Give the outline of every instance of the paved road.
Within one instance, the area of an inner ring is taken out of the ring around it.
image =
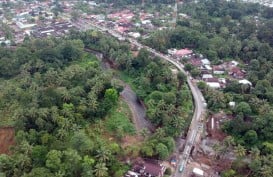
[[[153,127],[151,123],[147,120],[146,119],[146,110],[144,106],[138,101],[137,96],[130,87],[131,86],[126,85],[121,93],[121,95],[126,102],[130,108],[133,116],[133,121],[135,125],[137,133],[139,133],[146,128],[148,132],[149,131],[153,130]]]
[[[183,153],[179,154],[178,165],[176,170],[172,177],[182,177],[187,176],[185,173],[185,169],[190,156],[190,154],[192,147],[196,145],[196,139],[197,135],[201,133],[203,128],[202,120],[203,118],[203,114],[204,114],[206,110],[204,104],[204,99],[202,94],[195,84],[192,81],[190,75],[189,77],[183,68],[185,67],[180,63],[176,61],[172,58],[157,51],[147,46],[141,44],[137,41],[134,39],[126,37],[124,37],[120,34],[110,29],[108,29],[104,27],[93,24],[91,25],[103,32],[107,32],[113,36],[118,38],[121,40],[127,39],[129,42],[139,47],[140,48],[144,48],[155,55],[166,60],[167,61],[173,64],[181,71],[185,74],[187,75],[187,82],[191,90],[193,96],[195,109],[194,112],[189,130],[187,134],[187,136],[185,146]]]
[[[151,122],[146,119],[146,109],[144,105],[138,101],[137,95],[136,94],[131,88],[129,85],[120,80],[123,83],[124,87],[123,92],[122,90],[121,95],[123,99],[128,105],[132,113],[132,120],[135,126],[137,134],[141,133],[142,130],[145,129],[147,130],[147,133],[149,133],[153,132],[155,128],[151,123]],[[85,49],[85,51],[96,55],[99,59],[103,60],[102,55],[102,53],[92,50],[89,49]],[[111,68],[109,64],[110,63],[104,62],[102,61],[101,67],[107,70]]]

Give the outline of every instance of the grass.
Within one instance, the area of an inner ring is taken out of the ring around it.
[[[121,134],[121,133],[125,135],[127,134],[130,135],[134,135],[136,131],[135,130],[133,123],[131,121],[131,113],[130,109],[127,104],[124,100],[120,99],[116,107],[112,109],[108,116],[106,117],[105,122],[105,126],[106,130],[110,132],[110,133]]]
[[[75,64],[77,64],[82,67],[85,68],[89,66],[93,66],[96,67],[100,65],[100,63],[96,56],[87,52],[84,52],[84,53],[81,59],[76,61],[75,60]]]
[[[118,71],[117,74],[120,79],[129,85],[130,85],[130,86],[134,92],[135,91],[137,90],[136,87],[136,86],[133,82],[134,80],[135,79],[129,76],[129,75],[124,72],[120,71]]]

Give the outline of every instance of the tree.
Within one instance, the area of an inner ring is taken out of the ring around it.
[[[71,17],[73,18],[70,18],[74,21],[77,21],[80,16],[80,13],[78,11],[74,10],[71,12]]]
[[[250,154],[252,159],[258,159],[260,155],[260,150],[256,147],[252,147],[254,148],[251,148]]]
[[[35,166],[43,165],[44,164],[46,160],[46,156],[48,152],[46,147],[44,146],[36,145],[38,146],[34,146],[32,150],[32,154],[33,164],[35,164]]]
[[[258,136],[256,132],[257,131],[252,130],[248,130],[245,134],[244,136],[244,140],[246,143],[246,145],[251,147],[252,146],[256,144],[257,144],[258,140]]]
[[[100,162],[105,162],[109,160],[111,155],[111,152],[107,149],[105,147],[101,147],[101,148],[97,150],[97,152],[96,159],[97,157]]]
[[[42,167],[36,167],[38,168],[33,168],[30,173],[27,174],[22,177],[38,177],[36,176],[43,177],[47,177],[54,176],[54,174],[50,172],[51,171],[46,168]]]
[[[224,140],[224,142],[223,142],[226,147],[229,148],[230,148],[235,145],[235,141],[233,137],[231,136],[227,136]]]
[[[177,75],[177,78],[179,82],[178,86],[178,90],[180,90],[182,85],[186,82],[187,78],[185,74],[183,72],[179,71]]]
[[[82,167],[83,167],[83,171],[82,176],[85,177],[93,177],[93,168],[92,168],[95,162],[95,160],[91,158],[87,155],[86,154],[83,158]]]
[[[160,159],[166,159],[169,155],[168,149],[164,144],[160,143],[156,146],[156,151],[159,156]]]
[[[268,142],[264,142],[263,144],[262,142],[263,148],[263,152],[267,154],[272,154],[273,152],[273,143]]]
[[[240,102],[235,108],[235,113],[239,114],[240,113],[241,113],[245,116],[247,116],[251,114],[252,112],[252,111],[248,103],[244,102]]]
[[[95,170],[94,170],[96,177],[104,177],[108,176],[108,171],[107,173],[108,169],[109,168],[107,168],[105,163],[100,162],[95,165]]]
[[[12,161],[12,158],[9,156],[5,154],[1,154],[0,157],[0,171],[5,173],[8,176],[12,176],[13,171],[12,166],[14,165]]]
[[[225,171],[220,175],[223,177],[234,177],[236,173],[233,169],[230,169]]]
[[[60,170],[61,168],[61,164],[62,164],[61,160],[62,156],[62,152],[57,150],[53,150],[49,151],[46,157],[46,167],[47,167],[53,171],[54,172],[56,172]]]
[[[185,69],[186,71],[190,71],[193,70],[193,66],[192,65],[187,63],[186,65],[185,63]]]
[[[240,145],[236,146],[234,150],[237,156],[237,157],[242,158],[244,157],[246,153],[246,149],[242,146],[239,144]]]
[[[111,107],[115,105],[117,103],[118,99],[118,93],[116,89],[112,88],[108,89],[105,91],[104,99],[105,97],[106,104],[107,104]]]
[[[195,68],[196,69],[191,70],[191,72],[190,72],[192,76],[193,77],[195,77],[199,76],[201,72],[199,71],[201,70],[199,70]]]
[[[273,175],[272,167],[266,165],[264,166],[260,169],[260,174],[264,177],[272,177]]]
[[[86,132],[80,131],[79,132],[75,132],[70,141],[72,147],[77,150],[81,153],[83,154],[84,153],[89,152],[93,149],[94,145],[93,143],[85,133]]]
[[[63,165],[66,172],[66,175],[72,176],[76,176],[78,171],[80,171],[81,165],[80,163],[82,159],[81,157],[76,150],[70,149],[68,149],[63,152]]]

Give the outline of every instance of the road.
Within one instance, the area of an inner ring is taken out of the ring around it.
[[[106,32],[120,40],[127,40],[131,43],[140,48],[144,48],[155,55],[171,63],[177,67],[182,72],[187,75],[187,82],[191,90],[193,96],[194,102],[194,108],[195,106],[194,112],[187,136],[186,138],[184,151],[180,154],[178,159],[176,171],[173,173],[172,177],[185,177],[188,175],[184,172],[186,171],[185,169],[190,156],[191,149],[198,143],[196,139],[197,135],[201,134],[203,127],[202,119],[206,111],[206,109],[204,105],[204,98],[202,94],[196,85],[192,81],[191,76],[188,75],[183,68],[184,68],[183,64],[180,63],[175,60],[169,56],[163,54],[151,48],[140,43],[134,39],[133,38],[125,37],[111,29],[108,29],[104,27],[96,25],[97,24],[89,24],[93,26],[92,27],[92,28],[96,28],[102,32]]]
[[[126,102],[130,108],[132,113],[134,125],[135,125],[137,133],[141,133],[142,130],[145,129],[150,132],[150,131],[154,129],[154,128],[151,123],[147,120],[146,119],[146,110],[144,106],[139,102],[137,96],[130,87],[129,85],[126,85],[121,93],[121,95]]]

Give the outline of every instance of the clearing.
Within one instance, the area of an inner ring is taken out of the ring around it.
[[[14,135],[15,137],[15,132],[13,127],[4,127],[0,128],[0,154],[10,154],[9,148],[11,148],[9,147],[15,144],[15,140]]]

